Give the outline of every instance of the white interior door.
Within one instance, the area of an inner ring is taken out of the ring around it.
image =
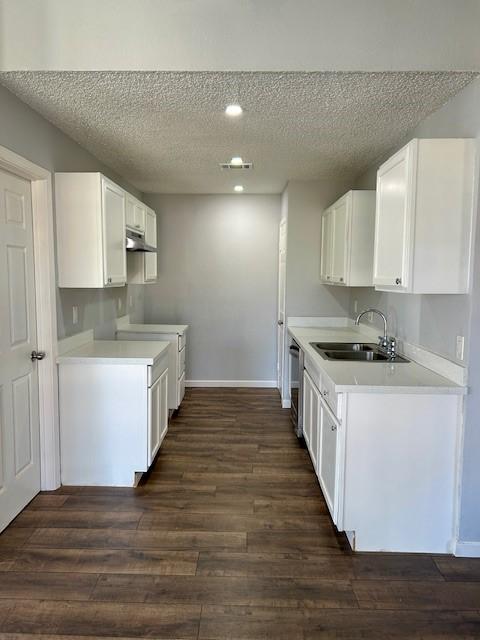
[[[40,490],[39,419],[37,362],[30,359],[32,351],[37,349],[32,214],[31,183],[6,172],[0,171],[0,398],[0,531],[4,529],[10,522]]]
[[[279,259],[278,282],[278,302],[277,325],[277,388],[282,392],[285,364],[285,343],[286,329],[285,322],[286,286],[286,260],[287,238],[287,220],[283,219],[280,223],[279,234]]]

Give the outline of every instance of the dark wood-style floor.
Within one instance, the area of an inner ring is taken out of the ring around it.
[[[279,408],[279,397],[273,390],[191,389],[171,426],[152,473],[138,489],[70,487],[39,495],[0,537],[0,638],[18,640],[32,636],[76,636],[232,639],[408,639],[480,638],[480,561],[423,555],[351,554],[343,536],[335,533],[306,452],[293,435],[288,412]]]

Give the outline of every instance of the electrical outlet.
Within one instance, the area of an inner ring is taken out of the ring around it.
[[[118,298],[117,303],[117,308],[119,312],[121,311],[122,307],[122,302],[121,298]]]
[[[129,308],[132,309],[134,305],[133,302],[133,296],[134,295],[130,294],[129,299]]]
[[[78,324],[78,306],[72,306],[72,324],[74,325]]]
[[[374,316],[373,312],[369,312],[368,317],[369,324],[370,323],[374,322],[373,321]]]
[[[464,351],[465,341],[464,336],[457,336],[456,339],[456,357],[459,361],[464,359]]]
[[[358,313],[358,301],[356,300],[354,300],[354,313]]]

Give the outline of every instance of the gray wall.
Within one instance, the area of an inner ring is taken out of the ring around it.
[[[0,5],[0,63],[5,69],[66,70],[76,69],[139,70],[289,70],[449,70],[470,69],[479,67],[478,27],[480,14],[479,0],[242,0],[237,2],[221,0],[102,0],[84,0],[77,2],[62,0],[4,0]]]
[[[138,191],[113,172],[75,142],[14,96],[0,85],[0,144],[52,172],[59,171],[100,171],[137,196],[141,195]],[[105,338],[113,336],[114,321],[117,316],[130,312],[133,318],[140,320],[143,314],[142,285],[107,290],[79,290],[57,289],[57,317],[59,338],[77,333],[86,329],[96,328],[98,337]],[[73,304],[78,306],[79,322],[74,326],[71,321]],[[118,311],[118,300],[122,308]],[[132,306],[128,305],[131,298]]]
[[[287,266],[286,289],[286,316],[349,316],[349,291],[345,288],[322,285],[320,281],[320,261],[321,219],[320,212],[342,195],[347,188],[346,182],[290,181],[286,187],[287,209]]]
[[[392,332],[403,338],[454,360],[456,335],[464,335],[466,339],[466,358],[469,362],[469,394],[466,401],[466,418],[460,530],[460,538],[469,541],[480,541],[480,313],[480,225],[477,224],[473,290],[471,295],[410,295],[376,292],[372,289],[352,290],[350,308],[353,317],[353,304],[357,299],[359,310],[368,306],[375,306],[388,312],[389,319],[392,323]],[[476,80],[442,107],[420,123],[405,141],[412,138],[468,137],[477,138],[477,146],[480,152],[480,80]],[[357,188],[375,188],[376,170],[380,161],[356,182]],[[476,171],[477,181],[479,172],[477,165]]]
[[[151,195],[145,195],[145,200],[157,213],[159,264],[158,283],[145,286],[145,320],[149,323],[161,322],[184,323],[191,325],[187,355],[187,380],[274,380],[276,376],[276,328],[278,225],[280,216],[280,196],[228,195]]]

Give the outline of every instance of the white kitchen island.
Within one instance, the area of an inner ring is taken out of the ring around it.
[[[168,362],[169,342],[130,342],[90,340],[58,356],[61,454],[61,480],[63,485],[135,486],[141,474],[148,470],[159,449],[168,427]]]
[[[356,327],[339,327],[323,328],[289,327],[289,332],[304,353],[303,390],[304,412],[304,438],[332,519],[339,530],[345,531],[353,549],[361,551],[382,551],[448,553],[455,551],[459,477],[459,458],[461,447],[463,398],[467,388],[417,363],[331,361],[323,358],[312,346],[312,342],[338,343],[359,342],[368,343],[375,342],[369,334]]]

